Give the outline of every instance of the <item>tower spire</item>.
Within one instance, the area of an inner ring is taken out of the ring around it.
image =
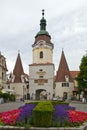
[[[44,18],[44,9],[42,9],[42,18]]]
[[[46,30],[46,19],[44,17],[44,13],[45,15],[44,11],[46,10],[42,9],[42,17],[40,21],[40,31],[36,34],[35,38],[38,37],[36,36],[45,35],[51,38],[49,34]]]
[[[42,11],[42,19],[40,21],[40,30],[46,30],[46,20],[44,18],[44,8]]]
[[[13,72],[14,76],[15,74],[15,78],[14,82],[21,82],[21,75],[25,74],[24,73],[24,72],[21,59],[19,51],[18,54],[15,65]]]

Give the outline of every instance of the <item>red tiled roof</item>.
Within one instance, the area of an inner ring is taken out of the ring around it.
[[[62,51],[61,59],[60,62],[59,66],[56,77],[56,82],[65,82],[66,80],[65,81],[65,76],[68,75],[69,77],[69,82],[73,82],[73,80],[70,73],[66,59],[64,53],[64,51]]]
[[[51,40],[52,39],[48,36],[46,35],[40,35],[36,37],[35,36],[35,41],[34,45],[35,43],[36,45],[37,41],[41,40],[45,40],[47,43],[51,43],[50,39]]]
[[[70,71],[70,73],[73,79],[78,75],[80,71]]]
[[[13,72],[13,73],[15,76],[14,82],[18,82],[16,83],[21,82],[22,82],[21,79],[21,75],[25,74],[24,73],[24,72],[21,60],[20,54],[18,52],[18,54],[15,66]]]

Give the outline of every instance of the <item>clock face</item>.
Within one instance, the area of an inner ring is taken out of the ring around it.
[[[39,45],[42,46],[43,46],[43,42],[40,42]]]
[[[38,44],[39,46],[43,46],[45,43],[45,41],[43,40],[39,41]]]

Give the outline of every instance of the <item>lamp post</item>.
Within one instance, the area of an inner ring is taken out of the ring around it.
[[[23,87],[23,102],[24,100],[24,85]]]

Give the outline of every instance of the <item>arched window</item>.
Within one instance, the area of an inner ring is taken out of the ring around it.
[[[43,53],[44,52],[40,51],[40,58],[43,58]]]

